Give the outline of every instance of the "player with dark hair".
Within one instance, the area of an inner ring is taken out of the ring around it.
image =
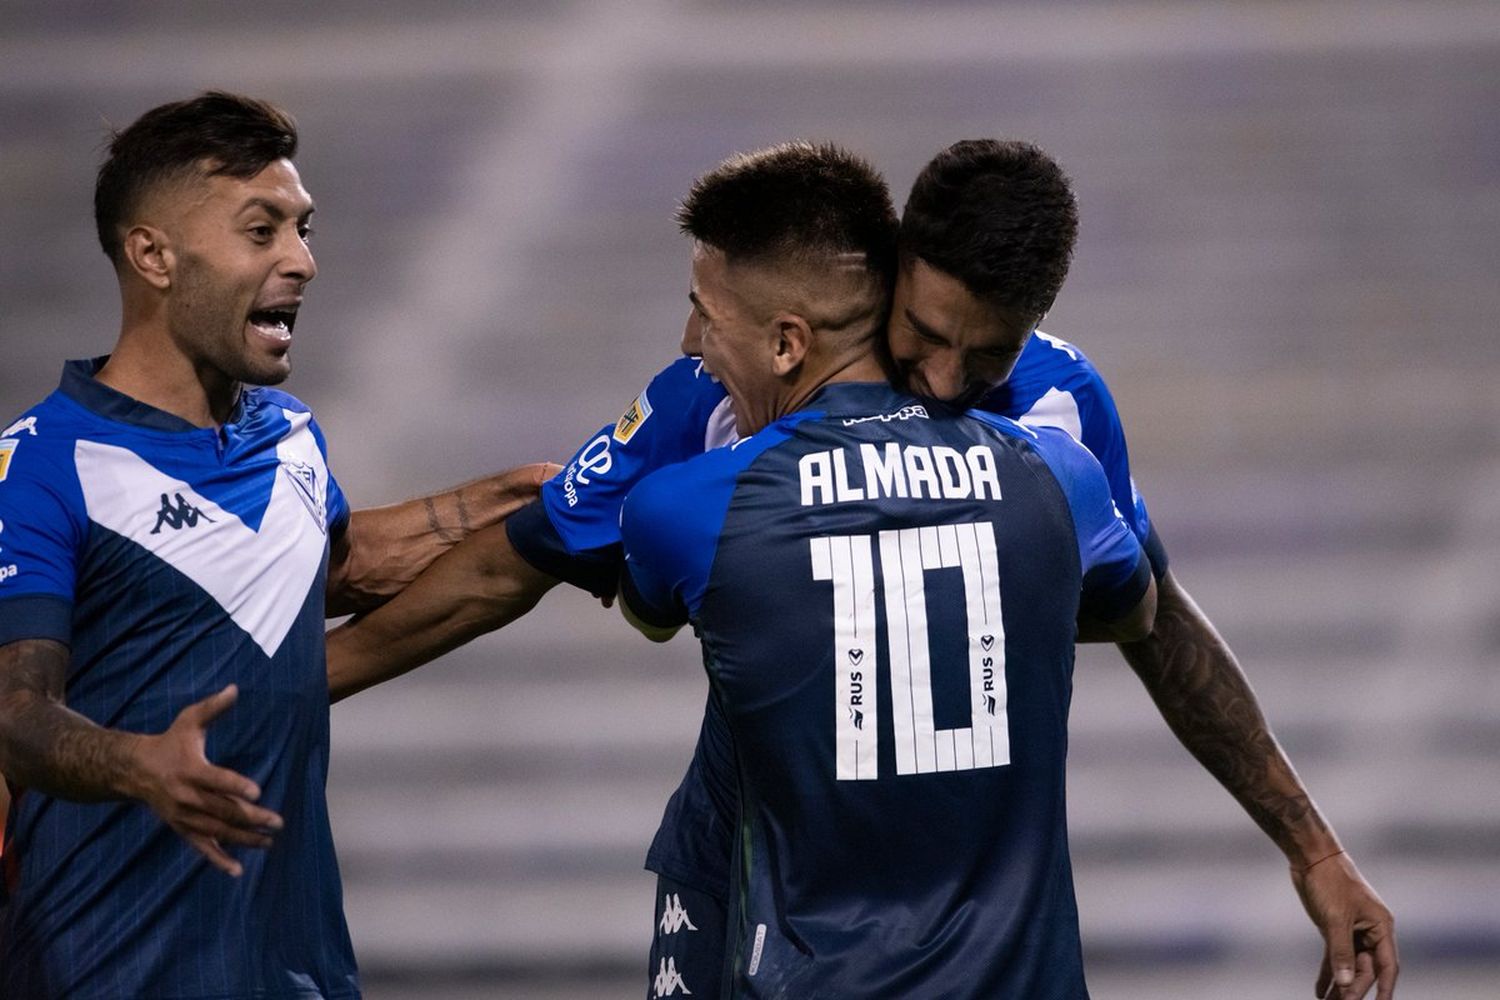
[[[976,139],[955,144],[935,157],[918,177],[902,218],[901,248],[888,341],[901,377],[924,395],[967,402],[1032,426],[1059,426],[1086,446],[1106,470],[1114,501],[1151,558],[1161,597],[1156,626],[1149,639],[1120,646],[1181,741],[1235,797],[1287,856],[1298,893],[1326,941],[1319,993],[1337,976],[1345,996],[1363,996],[1377,972],[1385,998],[1398,969],[1390,914],[1354,867],[1277,744],[1231,651],[1169,571],[1167,556],[1131,477],[1125,437],[1110,390],[1081,349],[1035,330],[1063,283],[1076,239],[1077,211],[1068,179],[1052,159],[1028,143]],[[336,699],[408,670],[528,611],[546,590],[563,580],[599,595],[613,595],[620,570],[618,512],[626,492],[648,472],[736,440],[729,400],[695,357],[683,357],[658,374],[618,420],[591,437],[534,504],[447,556],[395,603],[333,635],[329,646],[331,691]],[[717,982],[737,808],[732,752],[712,695],[689,771],[669,804],[646,861],[660,877],[650,969],[655,996],[676,984]],[[683,333],[683,353],[698,354],[701,330],[695,313]]]
[[[114,265],[122,300],[121,333],[111,356],[66,364],[59,388],[0,433],[0,512],[7,565],[0,579],[0,767],[13,792],[0,893],[0,995],[181,998],[356,997],[359,990],[325,804],[329,733],[323,618],[377,606],[473,527],[492,523],[533,494],[544,467],[528,467],[424,500],[353,513],[328,469],[325,439],[305,404],[271,387],[290,374],[289,350],[305,288],[318,272],[307,244],[313,205],[292,162],[298,136],[290,116],[263,101],[216,92],[154,109],[113,137],[95,198],[100,241]]]
[[[1057,429],[1032,430],[1000,417],[970,416],[892,389],[877,354],[878,328],[828,329],[804,313],[804,302],[840,301],[849,294],[845,259],[856,242],[810,239],[800,224],[813,202],[782,193],[784,164],[772,150],[741,168],[710,172],[688,198],[679,217],[694,242],[692,297],[702,328],[703,364],[728,390],[741,441],[649,475],[629,494],[620,519],[627,569],[620,602],[645,634],[664,639],[689,620],[702,643],[712,689],[732,738],[740,808],[731,900],[729,996],[1085,997],[1065,824],[1066,722],[1077,621],[1082,617],[1115,638],[1143,638],[1154,613],[1154,586],[1147,558],[1114,506],[1102,469],[1081,445]],[[781,234],[762,249],[737,250],[736,211]],[[816,189],[807,193],[837,219],[853,202]],[[699,215],[700,199],[736,206],[729,214]],[[868,270],[859,276],[867,298],[884,292]]]

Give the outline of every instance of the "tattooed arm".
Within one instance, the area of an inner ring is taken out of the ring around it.
[[[1392,915],[1343,850],[1333,829],[1320,813],[1269,728],[1255,696],[1229,647],[1169,571],[1161,583],[1155,627],[1145,640],[1119,646],[1178,739],[1235,798],[1287,857],[1295,886],[1308,913],[1325,937],[1326,951],[1317,986],[1319,996],[1324,996],[1331,980],[1339,984],[1339,997],[1361,997],[1377,979],[1380,1000],[1392,997],[1398,966]]]
[[[69,652],[62,644],[48,640],[23,640],[0,646],[0,772],[19,787],[64,799],[87,802],[129,798],[140,799],[216,866],[237,877],[242,866],[223,850],[222,843],[264,848],[271,844],[270,833],[283,825],[279,815],[253,804],[261,792],[251,779],[209,763],[204,754],[206,726],[236,700],[233,685],[183,710],[168,731],[152,736],[103,728],[65,706],[62,699]]]
[[[440,555],[470,534],[497,523],[536,496],[540,485],[560,468],[544,463],[518,467],[438,494],[390,506],[354,511],[344,532],[332,542],[327,589],[327,613],[329,617],[371,610],[401,591]]]

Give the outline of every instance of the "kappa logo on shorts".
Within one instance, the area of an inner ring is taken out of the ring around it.
[[[658,998],[676,995],[680,991],[684,995],[691,995],[691,991],[686,985],[676,967],[674,958],[666,957],[661,960],[654,984],[653,998]]]
[[[617,422],[612,435],[614,440],[622,444],[628,443],[638,429],[651,415],[653,411],[644,390],[631,404]]]
[[[663,898],[663,913],[660,924],[661,933],[665,935],[675,933],[685,927],[689,930],[697,931],[696,926],[692,923],[686,910],[682,905],[679,894],[673,893],[666,893]]]
[[[18,439],[0,439],[0,483],[7,478],[13,455],[20,443]]]

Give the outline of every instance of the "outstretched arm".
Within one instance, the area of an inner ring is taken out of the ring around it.
[[[373,611],[346,622],[328,633],[327,658],[330,700],[335,702],[373,685],[405,673],[485,633],[500,628],[529,611],[559,580],[532,567],[512,546],[503,522],[477,532],[450,550],[392,600]]]
[[[541,483],[560,470],[555,464],[539,463],[515,468],[438,494],[388,506],[352,512],[348,526],[331,548],[327,590],[327,615],[331,617],[374,609],[401,591],[442,554],[473,533],[491,526],[536,497]]]
[[[254,804],[261,793],[253,781],[235,772],[212,765],[204,756],[205,730],[237,697],[233,685],[183,710],[168,731],[152,736],[103,728],[62,704],[69,650],[52,640],[22,640],[0,647],[0,771],[20,786],[74,802],[139,798],[214,865],[237,877],[242,866],[223,850],[222,843],[264,848],[271,845],[270,833],[283,825],[280,816]]]
[[[1169,571],[1161,582],[1154,629],[1145,640],[1119,646],[1178,739],[1235,798],[1287,857],[1299,897],[1326,941],[1317,996],[1361,997],[1378,981],[1378,1000],[1392,998],[1398,965],[1392,915],[1345,854],[1333,829],[1320,813],[1269,728],[1255,696],[1228,645]],[[1327,994],[1331,982],[1341,991]]]

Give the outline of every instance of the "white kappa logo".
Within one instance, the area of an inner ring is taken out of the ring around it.
[[[654,982],[654,990],[653,997],[657,998],[675,995],[679,987],[683,995],[691,995],[691,991],[684,982],[675,965],[675,960],[669,956],[661,960],[658,972]]]
[[[660,924],[661,934],[674,934],[685,926],[689,930],[697,931],[696,926],[692,923],[686,910],[682,905],[679,894],[669,893],[664,895],[663,904],[663,913]]]
[[[33,415],[19,420],[7,427],[0,437],[15,437],[24,430],[32,436],[37,436],[36,427],[37,417]]]

